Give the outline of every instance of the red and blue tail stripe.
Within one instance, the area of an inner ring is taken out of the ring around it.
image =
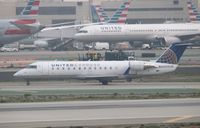
[[[21,15],[38,15],[39,13],[39,8],[40,0],[29,0],[27,6],[22,10]]]
[[[125,24],[127,19],[129,6],[130,6],[130,0],[125,0],[125,1],[115,13],[111,18],[108,17],[104,10],[100,5],[92,6],[92,11],[93,21],[103,22],[112,23],[121,23]],[[97,19],[99,20],[96,20]]]
[[[188,1],[187,4],[188,11],[189,15],[189,18],[191,22],[196,21],[200,21],[200,14],[192,1]]]
[[[121,4],[121,6],[115,13],[111,18],[112,19],[108,22],[111,23],[120,23],[125,24],[127,19],[129,6],[130,6],[130,0],[126,0],[123,4],[122,6]]]

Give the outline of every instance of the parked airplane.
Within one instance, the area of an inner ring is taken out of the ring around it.
[[[200,24],[192,23],[173,23],[169,24],[122,24],[112,24],[98,25],[88,26],[81,29],[79,31],[76,35],[75,33],[74,39],[81,41],[88,42],[111,42],[130,41],[162,41],[165,45],[169,45],[173,43],[174,42],[179,42],[183,41],[188,40],[196,36],[200,35]]]
[[[153,61],[42,61],[36,62],[27,66],[27,67],[19,71],[14,74],[15,77],[22,78],[26,80],[28,86],[30,80],[39,79],[43,79],[48,78],[52,79],[61,78],[66,79],[64,78],[85,79],[95,79],[102,83],[104,85],[109,84],[107,83],[113,79],[120,78],[124,78],[128,80],[126,81],[131,81],[135,76],[139,75],[143,76],[144,75],[153,75],[165,73],[174,71],[178,66],[178,63],[183,53],[188,45],[188,44],[173,43],[157,60]]]
[[[99,20],[92,23],[87,24],[69,25],[64,25],[58,24],[61,26],[55,27],[49,27],[45,28],[42,30],[40,31],[42,32],[54,30],[59,30],[71,28],[83,27],[87,26],[96,25],[108,24],[113,23],[121,24],[125,24],[127,18],[129,6],[130,6],[131,0],[124,0],[123,4],[120,7],[114,14],[111,18],[107,16],[107,15],[103,9],[102,7],[98,6],[92,6],[92,15],[93,17],[97,16]],[[34,42],[35,46],[42,48],[52,48],[50,49],[54,50],[58,48],[62,47],[69,43],[73,42],[75,40],[67,39],[66,38],[66,42],[60,43],[55,43],[56,41],[57,40],[61,38],[63,39],[62,34],[61,37],[55,38],[42,39],[37,40]]]
[[[0,47],[1,47],[5,44],[11,43],[28,37],[38,32],[42,29],[44,28],[37,20],[33,18],[34,16],[38,14],[39,7],[40,1],[38,0],[29,0],[27,5],[23,10],[21,13],[20,17],[17,19],[10,19],[0,20]]]
[[[97,22],[115,23],[118,23],[125,24],[127,19],[129,6],[130,6],[131,0],[125,0],[122,5],[121,5],[119,9],[117,9],[117,10],[112,17],[109,17],[104,10],[100,5],[92,6],[92,14],[93,20],[95,20]],[[94,18],[96,17],[97,19]]]

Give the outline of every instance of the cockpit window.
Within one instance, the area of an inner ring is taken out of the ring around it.
[[[29,65],[25,68],[32,69],[36,69],[38,67],[35,65]]]
[[[81,30],[77,33],[88,33],[88,31],[86,30]]]

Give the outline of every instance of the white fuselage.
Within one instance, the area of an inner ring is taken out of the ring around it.
[[[136,41],[134,40],[141,41],[149,40],[151,41],[155,40],[159,38],[166,38],[170,39],[174,41],[177,41],[183,37],[188,38],[193,37],[197,35],[200,35],[200,24],[196,23],[175,23],[171,24],[126,24],[128,25],[116,24],[96,25],[85,27],[81,29],[80,30],[75,36],[75,39],[82,41],[95,42],[109,42],[130,41]]]
[[[35,79],[40,78],[38,79],[47,78],[65,78],[86,79],[90,79],[109,78],[126,78],[127,76],[142,75],[162,74],[163,73],[170,72],[174,71],[177,67],[177,65],[173,64],[167,64],[151,62],[141,61],[48,61],[44,62],[40,61],[42,62],[37,62],[30,65],[26,68],[21,70],[14,74],[14,76],[19,77],[26,79]]]

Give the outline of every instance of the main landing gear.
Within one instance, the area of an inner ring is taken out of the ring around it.
[[[101,85],[108,85],[108,82],[111,82],[111,80],[107,80],[103,79],[102,81],[102,79],[98,81],[101,83],[103,84]]]
[[[26,85],[29,86],[30,84],[30,80],[26,80]]]

